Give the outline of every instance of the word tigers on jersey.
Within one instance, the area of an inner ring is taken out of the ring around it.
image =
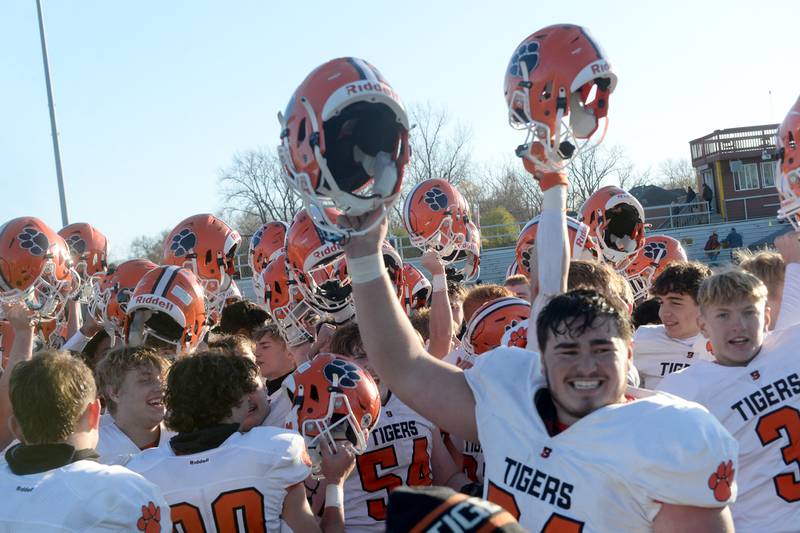
[[[793,373],[783,378],[781,378],[769,384],[764,386],[733,404],[730,408],[737,411],[745,422],[752,416],[756,416],[771,407],[796,395],[800,394],[800,377],[797,373]],[[757,376],[753,376],[753,380],[758,379]],[[745,405],[750,414],[744,409]]]
[[[371,434],[374,444],[379,445],[385,444],[399,439],[415,437],[419,435],[415,420],[411,420],[388,425],[376,427]]]
[[[661,362],[661,376],[663,377],[688,367],[692,365],[688,363],[672,362]],[[691,351],[689,357],[691,357]]]
[[[571,496],[574,486],[542,471],[510,458],[505,457],[506,467],[503,482],[508,487],[528,494],[538,499],[566,510],[571,508]]]

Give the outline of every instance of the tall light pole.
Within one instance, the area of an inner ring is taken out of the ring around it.
[[[59,141],[52,90],[43,19],[41,0],[36,0],[41,43],[45,76],[52,136],[60,203],[62,223],[66,227],[69,223],[69,219],[67,209],[61,162]]]

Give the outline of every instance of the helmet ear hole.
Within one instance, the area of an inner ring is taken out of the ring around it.
[[[211,264],[213,257],[210,249],[206,253],[205,258],[205,263],[208,264],[206,265]]]
[[[298,132],[297,143],[298,145],[302,143],[305,139],[306,137],[306,118],[303,118],[300,122],[299,126],[298,127]]]
[[[314,401],[317,402],[319,401],[319,393],[318,389],[316,385],[311,385],[309,393],[310,398]]]

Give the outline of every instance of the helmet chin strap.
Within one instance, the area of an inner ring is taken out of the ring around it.
[[[355,161],[361,164],[364,170],[368,175],[373,177],[373,193],[384,197],[388,196],[391,192],[397,179],[397,168],[390,153],[382,151],[378,152],[375,156],[371,156],[363,152],[358,145],[354,145],[353,150],[353,157]]]

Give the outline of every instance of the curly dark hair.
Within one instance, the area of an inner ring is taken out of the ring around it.
[[[700,286],[704,280],[711,276],[712,272],[710,268],[701,263],[693,261],[681,261],[671,263],[660,273],[652,283],[649,291],[652,296],[664,296],[669,293],[676,293],[688,295],[697,303],[697,297]]]
[[[180,433],[190,432],[217,424],[227,417],[231,416],[233,408],[241,404],[244,397],[256,390],[259,371],[257,365],[250,360],[242,357],[216,352],[204,352],[199,354],[181,359],[171,366],[167,379],[167,388],[164,399],[167,410],[165,421],[168,427]]]
[[[537,339],[541,350],[545,350],[549,333],[556,335],[568,333],[574,336],[582,335],[585,331],[594,327],[598,320],[609,319],[614,323],[621,338],[627,341],[633,337],[633,329],[626,312],[595,290],[577,289],[557,296],[550,300],[538,316],[536,324]]]
[[[248,337],[257,328],[262,327],[269,318],[269,314],[265,311],[255,304],[246,300],[240,300],[224,307],[221,313],[220,325],[218,326],[219,333],[230,334],[245,333]]]

